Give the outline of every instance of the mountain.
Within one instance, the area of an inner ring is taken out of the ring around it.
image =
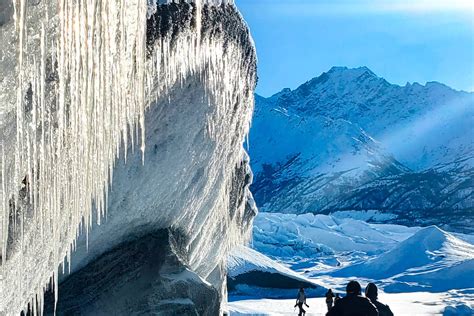
[[[474,94],[455,90],[436,82],[429,82],[424,86],[417,83],[400,86],[391,84],[365,67],[350,69],[343,67],[334,67],[327,72],[305,83],[294,90],[286,89],[268,98],[256,95],[256,107],[249,139],[249,151],[255,178],[252,188],[257,204],[261,211],[286,213],[377,212],[389,215],[390,221],[407,225],[439,225],[447,229],[473,232],[474,196]]]

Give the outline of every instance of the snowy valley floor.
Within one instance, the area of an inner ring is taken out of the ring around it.
[[[422,315],[474,315],[472,311],[472,307],[474,295],[464,296],[459,296],[457,292],[444,293],[412,292],[414,293],[407,293],[385,294],[380,295],[380,301],[388,304],[395,315],[411,315],[415,316]],[[279,315],[298,315],[297,309],[293,308],[295,301],[294,299],[242,299],[229,302],[228,306],[231,316],[238,315],[268,316]],[[324,298],[309,298],[306,316],[325,315],[327,311]],[[230,298],[232,300],[238,298]]]
[[[325,315],[326,309],[322,294],[326,288],[331,288],[337,293],[343,294],[348,280],[358,279],[364,289],[368,282],[374,281],[380,288],[380,300],[389,305],[395,315],[474,315],[474,255],[473,236],[446,232],[436,227],[415,228],[386,224],[371,224],[361,220],[348,217],[307,214],[303,215],[275,214],[261,213],[255,221],[253,249],[243,247],[236,249],[229,261],[229,275],[235,286],[230,290],[229,309],[231,315],[298,315],[294,307],[296,292],[282,284],[282,288],[264,288],[254,280],[260,278],[274,286],[277,274],[291,280],[305,281],[314,284],[316,288],[306,291],[310,297],[306,315]],[[284,279],[279,278],[279,283],[286,283]]]

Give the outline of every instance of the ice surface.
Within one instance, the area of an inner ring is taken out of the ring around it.
[[[372,280],[382,281],[386,290],[392,292],[423,291],[440,292],[455,289],[463,289],[471,287],[474,281],[471,276],[474,262],[474,247],[471,243],[473,235],[452,234],[433,226],[423,228],[384,224],[370,224],[360,220],[322,215],[305,214],[301,215],[270,213],[260,213],[255,221],[253,246],[259,251],[283,263],[290,264],[292,268],[304,272],[313,277],[331,276],[338,278],[359,277]]]
[[[380,300],[389,305],[396,315],[471,315],[474,308],[474,298],[472,273],[473,269],[473,254],[472,235],[452,234],[433,226],[422,228],[382,224],[369,224],[360,220],[322,215],[305,214],[301,215],[259,213],[255,221],[253,246],[274,260],[327,288],[332,288],[335,292],[344,293],[347,282],[352,279],[358,280],[364,288],[368,282],[374,282],[379,286]],[[234,296],[230,298],[229,309],[232,315],[293,315],[294,300],[274,300],[264,299],[258,294],[245,297]],[[324,299],[315,298],[308,301],[309,306],[307,315],[324,315],[326,311]],[[340,248],[341,245],[349,245],[353,249]],[[337,258],[336,262],[327,258]],[[318,243],[318,248],[313,246]]]
[[[387,224],[370,224],[363,221],[350,218],[338,218],[333,216],[308,214],[299,215],[261,212],[255,220],[253,246],[263,253],[282,258],[293,258],[298,257],[303,259],[316,258],[337,258],[336,253],[345,252],[361,252],[369,254],[376,254],[389,250],[399,242],[408,238],[419,229]]]
[[[228,262],[228,269],[229,271],[228,276],[232,278],[245,273],[253,271],[257,271],[280,274],[299,280],[310,282],[303,276],[275,261],[264,255],[263,254],[245,246],[241,246],[234,248]]]
[[[424,228],[389,251],[371,260],[347,267],[331,274],[335,276],[356,276],[374,279],[386,279],[391,278],[394,282],[384,287],[388,292],[400,292],[414,290],[428,290],[432,292],[438,292],[456,289],[463,289],[471,287],[474,282],[474,277],[471,272],[474,268],[474,246],[436,227],[435,226]]]
[[[380,294],[380,300],[385,303],[388,304],[395,315],[410,316],[425,316],[442,315],[471,316],[474,311],[474,306],[468,303],[464,304],[456,304],[456,301],[463,298],[458,297],[459,293],[431,293],[419,292],[417,293],[395,294]],[[230,302],[228,307],[231,316],[240,316],[242,315],[263,316],[296,315],[294,307],[294,299],[283,300],[267,299],[247,299]],[[306,316],[325,316],[327,309],[325,302],[325,298],[310,298],[307,301],[311,308],[307,308]]]
[[[229,258],[227,267],[228,271],[228,285],[230,296],[235,298],[235,296],[244,297],[283,298],[294,297],[294,288],[304,287],[308,290],[306,292],[309,297],[321,296],[327,291],[314,280],[310,280],[301,273],[296,272],[276,261],[248,247],[241,246],[233,249]]]
[[[77,237],[84,233],[87,239],[93,224],[103,225],[111,192],[110,186],[118,158],[133,159],[136,168],[137,152],[141,152],[140,162],[145,163],[150,152],[145,145],[145,117],[150,105],[166,96],[171,102],[172,90],[192,80],[199,81],[206,94],[197,103],[208,105],[201,130],[213,153],[205,166],[209,181],[200,190],[196,189],[197,198],[182,209],[169,208],[170,212],[177,211],[172,222],[165,216],[163,222],[187,233],[195,250],[190,255],[189,264],[206,276],[224,259],[230,246],[245,239],[238,220],[229,214],[229,195],[232,190],[234,171],[244,158],[242,143],[248,131],[253,105],[253,88],[255,84],[254,52],[249,37],[242,36],[246,43],[239,42],[223,33],[212,33],[208,25],[205,34],[203,18],[204,4],[220,4],[221,1],[197,1],[191,6],[196,8],[196,24],[190,18],[179,34],[168,29],[157,41],[147,45],[147,18],[159,9],[145,1],[134,0],[126,2],[84,1],[41,2],[37,3],[22,0],[15,2],[14,18],[1,27],[2,43],[10,43],[2,51],[1,69],[2,73],[0,121],[2,162],[1,167],[1,219],[2,252],[0,313],[17,314],[29,303],[36,307],[33,314],[42,312],[42,294],[50,279],[52,287],[57,287],[58,265],[68,270]],[[180,178],[192,180],[193,171],[174,167],[176,171],[180,170]],[[204,258],[219,241],[221,245],[206,265]],[[171,192],[156,196],[172,206]],[[221,240],[207,240],[216,236],[216,232],[225,231]],[[235,214],[241,214],[246,202],[238,204]],[[197,193],[208,194],[213,200],[201,198]],[[246,187],[243,194],[245,200],[251,195]],[[146,219],[142,208],[136,215]],[[223,1],[234,8],[231,1]]]

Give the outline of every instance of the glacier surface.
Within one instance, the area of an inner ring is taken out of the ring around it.
[[[231,257],[245,258],[230,266],[231,275],[247,273],[252,270],[259,271],[271,271],[285,275],[297,274],[300,278],[315,282],[325,288],[332,288],[335,292],[344,295],[346,285],[349,280],[356,279],[364,286],[369,282],[375,282],[380,290],[381,301],[389,304],[394,313],[404,315],[457,315],[471,315],[474,305],[473,278],[471,272],[473,268],[473,235],[446,232],[434,226],[428,227],[411,227],[389,224],[374,224],[350,218],[324,215],[304,214],[299,215],[260,212],[255,221],[253,251],[265,254],[265,261],[258,255],[244,256],[239,249]],[[229,307],[232,315],[289,315],[293,313],[294,300],[285,300],[281,298],[292,298],[296,295],[297,287],[285,292],[280,285],[264,291],[231,292]],[[308,315],[324,315],[325,310],[324,298],[310,298]],[[241,285],[245,291],[246,279],[241,279]],[[248,293],[244,297],[241,292]],[[322,297],[324,292],[316,296]]]

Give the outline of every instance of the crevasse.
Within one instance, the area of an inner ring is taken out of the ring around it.
[[[222,265],[231,246],[244,241],[248,230],[242,223],[245,202],[239,203],[236,212],[229,212],[235,168],[244,160],[243,139],[248,132],[253,106],[253,89],[255,85],[255,54],[248,34],[229,35],[219,14],[237,10],[229,1],[197,1],[193,3],[161,1],[157,4],[138,0],[118,1],[84,0],[30,3],[25,0],[14,1],[12,19],[0,27],[3,42],[11,44],[2,51],[2,73],[0,123],[1,133],[1,225],[0,314],[17,315],[29,304],[33,314],[41,315],[43,310],[43,293],[48,286],[54,287],[57,300],[58,268],[68,269],[78,236],[84,235],[88,237],[95,222],[106,227],[109,200],[120,194],[120,187],[115,192],[110,187],[117,164],[131,164],[140,148],[141,164],[147,164],[147,154],[145,120],[148,112],[153,113],[165,97],[173,104],[173,90],[182,90],[185,84],[200,82],[205,92],[206,118],[204,139],[211,152],[203,164],[207,180],[196,194],[186,195],[188,200],[171,204],[170,193],[161,187],[168,184],[162,179],[157,179],[159,189],[154,200],[172,207],[139,210],[139,217],[156,226],[172,227],[185,233],[189,239],[188,264],[205,278],[218,266]],[[178,6],[184,17],[160,15],[166,6]],[[185,168],[178,179],[188,178]],[[158,19],[155,25],[149,23],[153,16]],[[251,196],[246,187],[244,200]],[[112,225],[127,225],[116,220]],[[120,217],[118,210],[110,216]]]

